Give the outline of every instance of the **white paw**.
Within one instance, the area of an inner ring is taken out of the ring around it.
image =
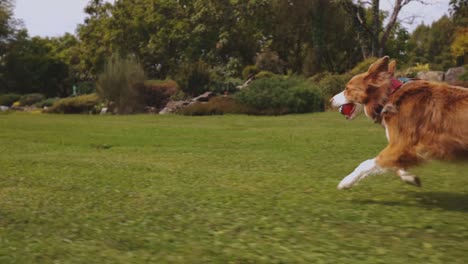
[[[349,189],[355,184],[357,180],[356,177],[348,176],[347,176],[339,183],[338,188],[338,189],[342,190],[343,189]]]

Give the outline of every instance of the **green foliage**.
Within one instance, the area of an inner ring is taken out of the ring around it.
[[[46,107],[50,107],[58,100],[60,99],[56,98],[48,98],[46,99],[45,99],[39,102],[34,104],[37,107],[42,108]]]
[[[9,94],[0,94],[0,105],[5,106],[11,106],[14,102],[18,101],[21,97],[21,95],[12,93],[7,93]]]
[[[246,105],[254,110],[256,114],[263,114],[276,115],[292,113],[301,113],[323,111],[323,99],[315,86],[305,80],[297,77],[285,78],[277,76],[270,78],[265,78],[254,81],[249,87],[236,94],[236,99],[241,103]]]
[[[70,114],[79,114],[83,113],[87,114],[91,113],[95,113],[99,110],[95,107],[101,102],[97,94],[88,94],[84,95],[56,100],[51,107],[44,111],[46,113]]]
[[[140,87],[143,89],[138,92],[142,98],[143,102],[145,106],[152,106],[158,108],[162,108],[165,106],[172,96],[174,96],[179,90],[178,84],[172,80],[169,79],[165,80],[153,80],[145,81],[144,85]]]
[[[80,82],[76,85],[77,87],[77,93],[81,95],[83,94],[87,94],[96,93],[96,82],[90,81],[82,81],[84,82]]]
[[[374,57],[370,57],[358,63],[354,68],[349,71],[349,75],[354,76],[368,71],[369,67],[379,58]]]
[[[33,93],[31,94],[26,94],[20,97],[19,101],[22,106],[30,106],[41,101],[45,99],[45,96],[42,94],[37,93]]]
[[[251,113],[252,110],[236,101],[236,100],[230,97],[226,97],[218,96],[219,97],[214,97],[208,102],[204,103],[198,102],[187,107],[181,109],[178,114],[194,116],[214,115],[233,114],[242,114]]]
[[[336,94],[337,94],[344,90],[347,82],[351,79],[353,75],[349,74],[338,75],[334,74],[335,75],[329,75],[325,76],[319,81],[318,86],[326,102],[329,98],[330,98]]]
[[[280,76],[273,73],[274,72],[266,71],[262,71],[258,72],[255,76],[255,79],[270,78],[274,77],[275,76]]]
[[[455,35],[455,26],[450,18],[446,16],[444,16],[436,21],[430,26],[421,25],[416,28],[409,40],[408,47],[409,65],[413,65],[417,63],[423,63],[438,64],[445,70],[456,65],[455,60],[452,56],[450,48]]]
[[[408,67],[404,72],[404,76],[413,78],[416,77],[418,72],[423,72],[430,71],[431,69],[429,63],[424,64],[418,63],[415,64],[417,65],[410,67]]]
[[[41,93],[47,96],[54,96],[66,94],[71,85],[70,84],[69,66],[58,58],[54,56],[51,46],[51,40],[37,37],[30,38],[25,30],[16,33],[16,37],[14,41],[9,44],[8,51],[2,59],[2,63],[0,66],[4,81],[0,89],[5,91],[24,94],[29,93]]]
[[[181,101],[186,100],[190,97],[182,91],[180,90],[179,90],[173,95],[172,95],[170,99],[174,101]]]
[[[466,82],[468,82],[468,64],[464,66],[465,70],[465,72],[458,77],[458,80]]]
[[[175,79],[185,93],[192,96],[197,96],[209,90],[210,82],[211,82],[209,65],[204,62],[200,60],[195,63],[186,63],[181,66],[180,70],[175,77]]]
[[[257,54],[256,58],[256,62],[255,66],[261,71],[266,71],[271,72],[276,74],[280,74],[284,73],[284,63],[280,58],[277,52],[273,51],[270,49],[265,49],[265,50],[258,54]]]
[[[245,67],[242,72],[242,78],[245,80],[247,80],[250,76],[255,75],[260,71],[256,65],[249,65]]]
[[[218,80],[212,81],[211,85],[210,90],[218,94],[231,93],[233,93],[237,91],[237,86],[243,85],[243,81],[241,79],[233,78],[228,78],[224,80]]]
[[[451,53],[452,55],[456,60],[459,65],[466,63],[468,63],[468,26],[461,28],[457,29],[454,39],[453,43],[451,45]]]
[[[132,56],[128,56],[124,58],[118,55],[114,54],[106,64],[104,68],[104,72],[100,74],[97,83],[97,92],[101,99],[116,103],[117,113],[122,114],[128,114],[137,112],[142,110],[144,106],[142,100],[140,92],[144,89],[145,73],[140,63]]]

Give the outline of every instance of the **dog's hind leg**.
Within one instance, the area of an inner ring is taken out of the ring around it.
[[[366,177],[373,175],[382,174],[386,172],[386,169],[385,169],[378,165],[376,160],[375,158],[373,159],[367,160],[361,163],[352,173],[347,176],[339,183],[338,188],[339,189],[348,189],[350,188],[356,183],[360,180],[364,179]]]
[[[419,187],[421,187],[421,183],[420,179],[416,176],[410,173],[403,169],[398,169],[396,173],[401,179],[403,181],[406,183]]]

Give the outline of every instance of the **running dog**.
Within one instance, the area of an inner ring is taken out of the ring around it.
[[[396,65],[395,61],[389,61],[389,57],[385,56],[371,65],[367,72],[355,76],[348,82],[344,91],[334,96],[331,100],[332,107],[340,108],[341,113],[345,115],[348,120],[352,120],[364,110],[366,116],[384,127],[388,143],[387,147],[375,158],[364,161],[350,174],[339,183],[338,189],[349,189],[360,180],[368,176],[382,174],[388,171],[393,171],[405,182],[417,186],[421,185],[419,178],[407,171],[410,167],[415,166],[426,160],[434,159],[443,160],[468,160],[468,89],[462,87],[452,86],[443,83],[415,80],[403,82],[393,77]]]

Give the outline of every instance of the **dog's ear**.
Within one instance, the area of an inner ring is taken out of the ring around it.
[[[396,69],[396,60],[392,60],[391,62],[390,60],[388,67],[388,71],[391,76],[394,76]]]
[[[375,79],[380,73],[384,72],[388,72],[389,68],[389,58],[388,56],[384,56],[371,65],[368,70],[367,74],[366,79]]]

